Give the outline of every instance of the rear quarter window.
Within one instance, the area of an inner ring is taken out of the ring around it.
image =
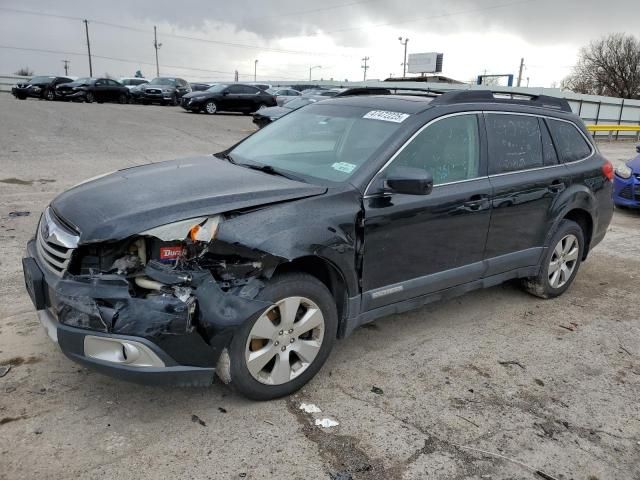
[[[559,156],[562,162],[571,162],[584,159],[591,154],[591,146],[573,123],[550,119],[546,119]]]

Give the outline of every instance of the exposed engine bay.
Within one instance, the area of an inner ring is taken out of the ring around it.
[[[239,245],[233,245],[215,239],[220,216],[184,221],[150,230],[135,237],[121,241],[78,246],[68,273],[73,276],[75,287],[65,294],[64,280],[60,284],[57,293],[59,299],[58,314],[61,322],[68,325],[114,333],[152,337],[157,335],[186,334],[196,331],[207,341],[227,326],[234,326],[271,304],[254,299],[264,285],[262,281],[271,276],[282,259]],[[78,293],[76,281],[86,282],[94,287],[86,296]]]

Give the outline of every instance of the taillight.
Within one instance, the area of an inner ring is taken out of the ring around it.
[[[614,169],[613,165],[608,159],[602,167],[602,171],[605,178],[606,177],[609,181],[613,181],[614,175]]]

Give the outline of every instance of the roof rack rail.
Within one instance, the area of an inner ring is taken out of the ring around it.
[[[517,92],[498,91],[486,90],[461,90],[444,93],[432,101],[432,105],[447,105],[463,103],[497,103],[526,105],[563,111],[571,113],[571,107],[566,99],[544,95],[540,95]]]

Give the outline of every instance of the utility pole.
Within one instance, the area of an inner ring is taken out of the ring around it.
[[[367,63],[370,59],[370,57],[366,56],[361,60],[365,63],[360,67],[364,70],[364,74],[363,81],[365,81],[366,83],[367,71],[370,67]]]
[[[156,69],[157,77],[160,77],[159,70],[158,50],[162,45],[162,43],[158,43],[157,38],[157,28],[154,24],[154,42],[153,44],[155,49]]]
[[[258,59],[255,59],[254,64],[254,82],[258,81],[257,80],[257,69]]]
[[[519,69],[519,73],[517,83],[517,87],[520,87],[522,82],[522,78],[524,66],[524,58],[521,58],[521,61]]]
[[[316,66],[311,66],[309,69],[309,81],[312,81],[312,70],[313,70],[317,68],[322,68],[322,66],[318,65]]]
[[[92,65],[92,61],[90,45],[90,40],[88,26],[88,21],[87,19],[83,20],[83,21],[85,25],[86,37],[87,47],[88,51],[89,69],[89,76],[91,77],[93,76]]]
[[[404,40],[402,36],[398,37],[400,43],[404,45],[404,59],[402,64],[403,66],[403,78],[407,77],[406,76],[407,60],[407,44],[409,40],[408,38],[404,38]]]
[[[68,60],[62,60],[62,61],[64,64],[65,76],[68,76],[68,73],[70,61]]]
[[[237,82],[239,81],[239,75],[238,70],[235,70],[234,75],[234,81]]]

